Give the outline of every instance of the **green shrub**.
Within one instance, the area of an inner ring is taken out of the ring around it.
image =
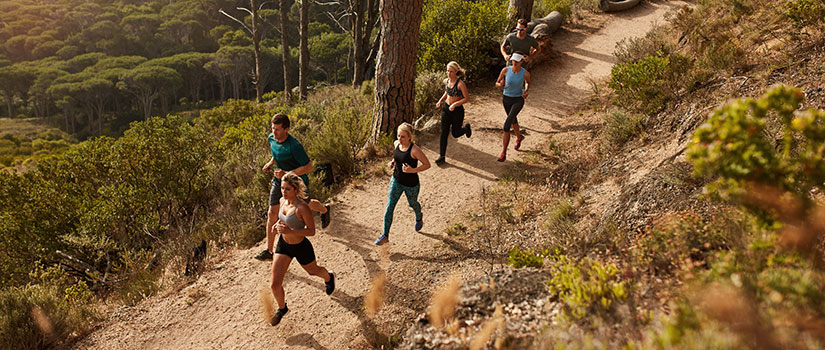
[[[257,115],[265,114],[271,117],[274,112],[263,104],[259,104],[252,100],[241,100],[229,99],[220,106],[209,110],[202,111],[197,121],[202,124],[207,128],[213,130],[222,130],[227,127],[233,126],[250,117]]]
[[[427,0],[423,14],[420,33],[420,49],[418,59],[418,70],[423,71],[444,71],[447,63],[456,60],[467,72],[467,81],[473,81],[486,73],[489,67],[491,55],[498,56],[500,41],[507,32],[508,26],[506,3],[495,0],[484,0],[471,2],[459,0]]]
[[[647,114],[651,114],[659,111],[664,107],[665,103],[675,97],[680,88],[690,88],[685,84],[690,79],[685,79],[692,65],[688,58],[679,54],[674,54],[667,56],[658,56],[650,55],[637,62],[620,63],[613,66],[611,74],[610,88],[614,89],[616,96],[616,104],[626,109]]]
[[[659,274],[669,274],[675,272],[683,263],[704,264],[708,258],[715,251],[731,247],[730,235],[742,234],[739,232],[733,232],[731,226],[711,220],[707,220],[695,214],[689,213],[678,213],[658,220],[639,238],[632,253],[637,266],[650,268],[652,272]]]
[[[3,311],[0,315],[0,348],[9,349],[37,349],[54,348],[70,342],[73,338],[89,329],[96,316],[90,307],[77,298],[73,298],[69,301],[61,297],[55,288],[38,285],[29,285],[17,287],[6,287],[0,291],[0,306]]]
[[[599,0],[538,0],[534,2],[533,13],[532,12],[533,18],[538,18],[543,17],[553,11],[558,11],[566,18],[570,18],[571,15],[581,10],[585,10],[594,11],[598,9]]]
[[[417,74],[415,84],[415,115],[418,116],[426,114],[436,113],[437,110],[434,105],[443,94],[444,92],[444,85],[443,81],[447,75],[443,73],[425,71]]]
[[[616,303],[625,300],[628,295],[628,287],[626,283],[619,280],[617,268],[611,264],[605,264],[589,258],[584,258],[579,262],[572,261],[566,255],[556,255],[552,257],[551,269],[553,270],[552,277],[547,283],[549,290],[553,293],[558,295],[559,299],[564,305],[564,313],[574,319],[581,319],[591,313],[602,314],[608,313]]]
[[[322,111],[320,124],[312,123],[305,128],[300,134],[299,140],[304,144],[307,151],[314,164],[328,162],[332,164],[336,175],[349,175],[355,173],[358,165],[357,154],[366,144],[371,134],[372,112],[373,101],[367,96],[362,95],[353,89],[348,88],[341,97],[330,101],[325,105],[318,104]]]
[[[821,0],[792,0],[785,3],[786,15],[796,27],[800,28],[817,24],[823,21],[823,17],[825,17],[825,6]]]
[[[613,54],[617,59],[619,63],[635,62],[643,60],[649,56],[663,57],[668,56],[675,51],[676,47],[673,41],[673,31],[671,27],[666,25],[655,25],[646,33],[644,37],[638,37],[624,38],[619,41]]]
[[[521,250],[517,247],[513,247],[508,253],[508,264],[515,268],[530,267],[541,268],[543,265],[544,256],[548,255],[550,251],[546,250],[540,252],[531,250],[532,249]]]
[[[604,119],[605,123],[602,129],[602,133],[607,141],[614,146],[620,146],[629,141],[638,135],[643,131],[647,121],[647,117],[639,114],[631,114],[621,110],[614,110],[604,114]]]
[[[813,189],[825,190],[825,119],[825,111],[811,109],[797,114],[805,96],[799,89],[780,86],[771,89],[758,99],[748,98],[731,102],[715,110],[706,123],[697,129],[688,148],[687,156],[694,166],[696,175],[719,177],[706,188],[709,194],[723,198],[730,198],[744,194],[744,184],[749,182],[777,188],[783,191],[789,191],[803,200],[803,205],[811,205],[810,197]],[[775,131],[767,131],[768,120],[775,120],[782,129]],[[779,135],[780,139],[776,140],[769,135]]]

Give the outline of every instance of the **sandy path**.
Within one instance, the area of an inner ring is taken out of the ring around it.
[[[322,280],[308,276],[296,262],[292,263],[285,281],[285,288],[290,311],[279,326],[271,327],[262,319],[258,291],[268,285],[269,265],[251,258],[263,248],[262,244],[250,249],[230,252],[228,257],[189,286],[176,293],[152,297],[131,308],[124,308],[110,316],[105,325],[78,343],[76,348],[123,349],[163,349],[176,348],[215,349],[342,349],[371,347],[375,327],[363,312],[363,296],[369,287],[370,278],[386,267],[372,242],[381,230],[388,178],[376,178],[338,194],[331,227],[311,238],[320,264],[336,271],[338,286],[332,297],[324,295]],[[468,204],[475,201],[481,187],[492,184],[513,159],[519,159],[523,153],[510,150],[506,164],[495,162],[501,147],[500,126],[504,119],[498,91],[478,91],[467,109],[467,118],[474,126],[473,138],[450,139],[447,165],[422,172],[420,200],[423,206],[425,226],[421,234],[413,232],[413,213],[402,198],[397,208],[388,251],[391,264],[404,260],[429,261],[448,220],[465,212]],[[642,4],[635,9],[611,16],[603,28],[591,35],[561,29],[554,37],[554,49],[559,55],[532,70],[534,88],[519,119],[529,135],[523,146],[527,150],[545,148],[543,135],[595,128],[592,122],[563,118],[591,94],[591,80],[599,80],[609,76],[615,45],[622,38],[643,35],[655,22],[662,22],[665,11],[685,4],[681,2]],[[436,279],[427,275],[415,275],[406,284],[390,280],[387,288],[399,294],[420,293],[427,299]],[[386,307],[391,310],[424,310],[419,300],[391,300]],[[431,161],[437,157],[438,138],[427,134],[420,142]]]

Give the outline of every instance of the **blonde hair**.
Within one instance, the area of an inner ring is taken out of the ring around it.
[[[304,183],[303,179],[293,172],[289,170],[280,180],[287,183],[291,186],[297,190],[297,197],[305,199],[307,196],[306,192],[307,190],[306,184]]]
[[[414,138],[414,132],[413,127],[410,123],[405,122],[401,124],[400,124],[397,129],[397,133],[399,133],[403,131],[407,132],[410,137],[411,140],[415,139]]]
[[[458,77],[464,77],[466,73],[464,69],[455,61],[452,61],[447,64],[448,69],[449,68],[453,68],[456,69],[456,73]]]

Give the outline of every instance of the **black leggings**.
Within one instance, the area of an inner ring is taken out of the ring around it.
[[[525,102],[523,96],[515,97],[503,96],[503,103],[505,111],[508,114],[503,127],[504,131],[508,132],[511,130],[511,126],[514,124],[518,125],[518,121],[517,116],[523,107]]]
[[[448,137],[450,133],[450,129],[452,129],[452,135],[455,139],[466,134],[467,130],[463,127],[464,115],[464,106],[458,106],[452,111],[449,110],[449,105],[445,103],[442,103],[441,114],[441,125],[440,148],[440,156],[445,156],[448,142]]]

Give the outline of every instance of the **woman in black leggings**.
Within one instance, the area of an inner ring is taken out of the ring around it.
[[[465,72],[456,61],[452,61],[447,64],[447,77],[444,81],[445,87],[445,91],[435,106],[441,109],[441,126],[440,149],[440,156],[436,159],[435,163],[440,165],[445,162],[446,151],[450,129],[452,129],[452,135],[455,139],[465,134],[469,139],[472,133],[469,122],[462,125],[464,118],[464,109],[463,105],[469,101],[469,94],[465,83],[460,79],[465,76]]]
[[[510,129],[512,128],[517,138],[513,149],[518,151],[525,136],[520,131],[517,116],[524,105],[524,101],[528,94],[530,77],[530,73],[522,67],[523,56],[515,52],[511,57],[512,66],[503,68],[497,80],[496,86],[503,89],[503,103],[505,111],[508,114],[503,127],[503,147],[502,152],[497,160],[503,163],[506,159],[506,154],[510,139]]]

